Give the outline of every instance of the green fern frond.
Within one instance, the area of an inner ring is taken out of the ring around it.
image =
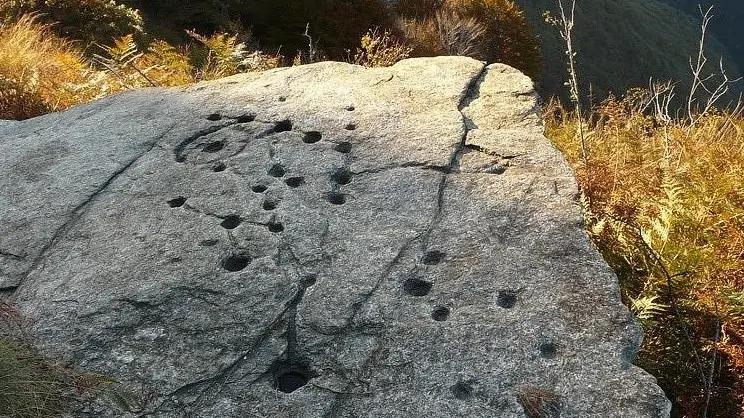
[[[657,317],[664,314],[669,307],[670,306],[657,302],[658,296],[653,294],[652,296],[641,296],[637,298],[630,298],[631,302],[630,310],[639,320],[653,320]]]

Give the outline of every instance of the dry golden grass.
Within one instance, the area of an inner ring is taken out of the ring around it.
[[[15,23],[0,24],[0,119],[24,119],[67,108],[73,105],[100,97],[107,93],[104,81],[105,76],[91,67],[69,41],[64,40],[51,33],[48,26],[37,24],[32,16],[24,16]]]
[[[390,66],[403,59],[408,58],[411,48],[400,42],[388,31],[371,30],[361,38],[360,45],[357,49],[353,61],[353,63],[367,67],[383,67]]]
[[[689,416],[699,416],[708,403],[708,416],[743,416],[744,386],[744,176],[744,117],[723,112],[706,115],[693,125],[687,120],[660,121],[644,114],[643,105],[649,95],[636,89],[621,100],[610,98],[598,107],[590,120],[583,120],[588,159],[583,160],[577,133],[579,120],[553,102],[545,110],[546,133],[574,167],[582,189],[587,228],[592,238],[620,278],[624,299],[644,325],[646,335],[639,363],[659,378],[662,387],[677,398],[677,405]],[[711,400],[705,399],[710,384]]]

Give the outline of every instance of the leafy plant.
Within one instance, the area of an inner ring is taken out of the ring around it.
[[[0,21],[13,22],[28,14],[35,14],[40,22],[53,24],[51,27],[58,36],[72,40],[82,41],[86,45],[91,43],[106,44],[110,43],[113,38],[132,33],[141,35],[143,31],[143,20],[138,11],[118,3],[113,0],[4,0],[0,5]]]
[[[381,35],[377,29],[370,31],[361,38],[361,45],[356,51],[353,62],[366,67],[383,67],[390,66],[399,61],[408,57],[410,53],[411,49],[403,44],[388,31],[384,31]]]
[[[395,7],[408,36],[415,47],[413,54],[422,56],[458,52],[489,62],[499,62],[514,66],[535,80],[540,79],[541,67],[541,60],[538,41],[533,35],[523,13],[512,0],[401,0]]]
[[[545,109],[546,133],[573,165],[579,179],[588,233],[620,278],[623,298],[645,325],[645,337],[638,362],[656,376],[665,390],[675,395],[675,406],[690,416],[704,416],[706,410],[713,416],[741,416],[739,406],[744,399],[744,316],[742,312],[741,295],[744,289],[744,189],[740,178],[744,168],[744,120],[740,113],[713,111],[692,121],[687,118],[658,119],[648,106],[652,92],[633,90],[620,100],[611,97],[595,108],[591,118],[564,111],[555,101]],[[576,126],[579,122],[587,128],[588,161],[582,158],[580,145],[575,139]]]
[[[79,51],[68,41],[64,40],[53,34],[48,26],[37,23],[33,17],[24,16],[13,22],[0,23],[0,119],[23,119],[62,109],[103,96],[107,92],[105,80],[105,75],[92,68]]]

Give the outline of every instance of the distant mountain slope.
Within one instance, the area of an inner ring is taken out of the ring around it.
[[[666,3],[679,8],[697,18],[701,15],[698,6],[700,3],[705,11],[711,5],[714,7],[713,12],[714,17],[710,24],[709,30],[723,43],[740,69],[744,70],[744,0],[739,0],[660,0]]]
[[[680,81],[682,90],[691,78],[688,63],[689,56],[696,54],[699,37],[699,21],[675,8],[654,0],[591,0],[577,2],[574,42],[578,61],[580,78],[586,94],[590,83],[596,99],[601,100],[611,91],[621,94],[629,87],[648,85],[649,77],[665,80],[669,79]],[[515,0],[525,11],[536,32],[541,38],[545,66],[541,87],[544,96],[559,94],[565,96],[566,89],[563,84],[566,79],[565,46],[556,29],[544,22],[542,14],[545,10],[557,11],[557,0]],[[724,55],[726,66],[731,76],[738,76],[740,72],[721,43],[711,37],[708,52],[711,62],[717,65],[719,56]]]

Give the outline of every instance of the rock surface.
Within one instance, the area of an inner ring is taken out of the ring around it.
[[[116,379],[132,393],[126,413],[101,400],[73,412],[71,416],[206,417],[668,417],[670,405],[652,377],[631,364],[641,341],[641,331],[620,301],[616,277],[591,245],[583,229],[574,174],[543,136],[531,80],[509,67],[450,57],[406,60],[390,68],[368,69],[341,63],[323,63],[236,76],[183,89],[148,89],[117,95],[63,112],[12,124],[0,124],[0,283],[30,320],[30,333],[45,354]]]

